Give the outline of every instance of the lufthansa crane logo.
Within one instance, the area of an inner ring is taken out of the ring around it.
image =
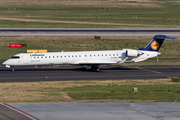
[[[151,44],[151,48],[154,50],[157,50],[159,47],[159,43],[157,41],[153,41]]]

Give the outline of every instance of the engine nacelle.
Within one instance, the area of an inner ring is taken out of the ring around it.
[[[126,50],[126,56],[129,57],[135,57],[139,56],[139,55],[137,50]]]

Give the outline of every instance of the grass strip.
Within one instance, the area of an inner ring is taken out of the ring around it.
[[[27,82],[14,82],[0,83],[0,103],[15,103],[48,102],[172,102],[175,100],[180,101],[180,92],[179,87],[180,83],[175,82],[171,82],[170,79],[148,79],[134,80],[105,80],[73,81],[61,81]],[[133,87],[138,87],[138,92],[133,92]]]
[[[143,0],[92,0],[60,0],[33,0],[29,1],[21,0],[0,0],[0,27],[5,28],[133,28],[131,27],[140,28],[138,27],[145,28],[178,28],[180,25],[179,18],[180,20],[179,11],[180,8],[178,0],[164,0],[153,2],[155,1]]]

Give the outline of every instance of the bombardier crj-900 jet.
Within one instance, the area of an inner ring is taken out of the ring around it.
[[[84,65],[91,66],[91,70],[94,71],[99,71],[99,66],[103,65],[114,64],[119,64],[127,62],[138,62],[146,60],[157,56],[161,54],[161,53],[157,51],[159,50],[165,39],[177,39],[168,36],[162,35],[155,35],[154,37],[149,44],[145,47],[138,50],[130,49],[115,50],[95,51],[86,51],[66,52],[57,52],[37,53],[23,53],[17,54],[13,56],[9,59],[2,63],[6,66],[6,67],[11,68],[12,71],[14,71],[14,67],[19,66],[24,66],[31,65],[35,66],[40,65],[60,65],[64,64],[77,65]]]

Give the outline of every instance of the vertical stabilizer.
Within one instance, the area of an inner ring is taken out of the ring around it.
[[[144,48],[139,48],[139,50],[152,51],[157,51],[155,52],[159,51],[159,50],[165,39],[175,39],[177,38],[173,38],[165,35],[155,35],[154,37],[148,45]]]

